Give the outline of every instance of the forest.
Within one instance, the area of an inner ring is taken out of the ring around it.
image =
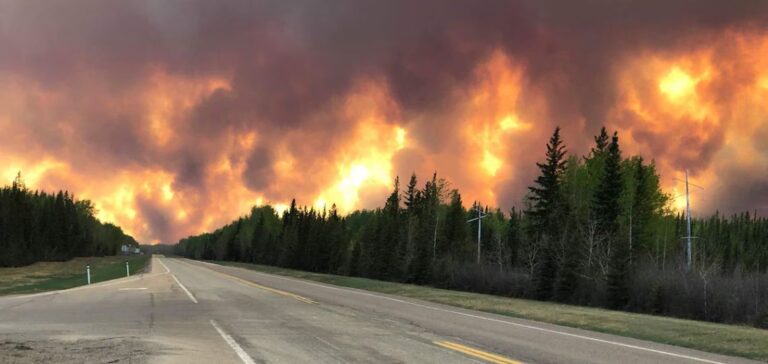
[[[101,223],[95,216],[94,206],[87,200],[76,200],[69,192],[62,191],[52,194],[40,191],[32,191],[27,188],[19,174],[10,186],[0,187],[0,253],[0,267],[28,265],[38,261],[64,261],[76,257],[113,255],[119,252],[121,244],[138,245],[131,236],[126,235],[119,227],[108,223]]]
[[[176,253],[195,259],[240,261],[318,272],[356,276],[491,294],[717,322],[747,324],[768,329],[768,219],[746,212],[731,216],[714,215],[692,219],[693,247],[689,266],[686,248],[686,216],[671,208],[672,197],[662,191],[655,165],[638,156],[622,156],[617,133],[609,134],[604,127],[594,139],[594,145],[586,156],[569,155],[557,128],[554,132],[538,167],[539,171],[520,207],[505,211],[473,202],[468,210],[459,191],[435,174],[421,185],[414,174],[403,187],[398,178],[381,209],[356,211],[343,217],[334,206],[321,210],[298,206],[295,200],[281,216],[270,206],[253,207],[250,213],[215,231],[182,239],[176,246]]]

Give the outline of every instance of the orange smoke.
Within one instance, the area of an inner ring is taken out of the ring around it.
[[[768,159],[757,147],[760,128],[764,128],[768,119],[768,90],[765,85],[768,63],[768,34],[727,32],[710,43],[698,45],[696,48],[664,53],[647,52],[639,56],[635,55],[621,68],[619,82],[621,101],[613,111],[614,125],[624,138],[625,149],[632,153],[640,153],[657,161],[666,189],[676,196],[684,195],[683,175],[686,168],[692,171],[692,181],[706,189],[693,188],[692,202],[696,207],[710,210],[719,204],[708,191],[715,191],[721,188],[722,174],[731,168],[737,167],[742,170],[765,171],[768,166]],[[683,196],[673,202],[676,208],[683,208],[686,203]]]
[[[463,193],[465,203],[477,200],[489,205],[503,205],[522,196],[535,171],[534,162],[543,159],[545,141],[556,123],[563,123],[566,145],[580,145],[569,152],[583,154],[588,150],[573,140],[588,140],[600,127],[581,114],[555,119],[561,101],[547,94],[540,82],[552,82],[552,78],[534,78],[525,59],[499,47],[471,65],[467,76],[449,83],[441,109],[408,110],[394,93],[392,81],[384,74],[358,76],[301,120],[265,120],[261,109],[249,110],[236,118],[225,115],[227,108],[207,110],[212,99],[263,97],[245,92],[229,73],[181,75],[159,67],[152,68],[145,77],[117,96],[97,77],[83,81],[83,93],[93,96],[86,104],[100,106],[92,113],[79,114],[81,98],[68,91],[0,73],[0,127],[14,136],[0,145],[0,175],[8,184],[20,170],[30,187],[50,190],[67,189],[94,201],[100,219],[116,223],[142,242],[163,242],[213,229],[249,211],[252,205],[272,204],[281,212],[293,198],[322,210],[335,203],[342,212],[381,206],[397,175],[406,180],[414,170],[424,180],[435,171]],[[768,154],[762,136],[768,136],[768,34],[752,31],[726,31],[704,43],[693,43],[672,50],[636,49],[613,61],[615,100],[608,111],[607,128],[619,130],[625,155],[640,154],[657,162],[667,192],[681,196],[683,170],[690,169],[692,182],[706,187],[693,193],[693,208],[711,211],[719,205],[718,192],[725,188],[722,177],[734,169],[768,172]],[[105,134],[111,155],[87,147]],[[302,96],[305,84],[290,84]],[[113,128],[136,134],[110,135]],[[103,134],[83,133],[93,126]],[[676,198],[674,205],[681,208],[685,199]],[[198,129],[208,126],[217,133]]]

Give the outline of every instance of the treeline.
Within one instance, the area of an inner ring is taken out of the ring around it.
[[[538,166],[540,171],[520,209],[505,212],[475,203],[467,210],[458,190],[435,175],[420,187],[415,174],[402,190],[398,180],[382,208],[340,216],[334,207],[323,210],[297,206],[295,201],[280,217],[270,206],[254,207],[250,214],[213,232],[180,240],[175,253],[197,259],[230,260],[282,266],[296,269],[366,277],[487,293],[704,320],[768,326],[768,220],[747,213],[727,218],[719,215],[693,221],[693,265],[688,269],[683,237],[686,233],[685,216],[670,210],[671,197],[662,192],[654,163],[636,156],[622,157],[617,133],[611,136],[602,128],[587,156],[568,155],[557,129],[549,141],[544,159]],[[481,224],[479,245],[477,240],[478,216]]]
[[[137,245],[136,241],[114,225],[99,222],[94,216],[94,208],[90,201],[86,200],[75,201],[73,196],[63,191],[52,194],[40,191],[31,191],[26,188],[19,174],[10,186],[0,187],[0,267],[27,265],[39,261],[63,261],[79,256],[94,256],[113,255],[119,252],[121,244]]]

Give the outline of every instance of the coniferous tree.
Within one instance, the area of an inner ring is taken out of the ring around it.
[[[443,230],[446,244],[444,249],[441,253],[458,260],[463,261],[467,260],[469,254],[468,243],[469,233],[467,221],[467,214],[462,202],[461,196],[457,190],[453,190],[451,194],[451,201],[446,214]]]
[[[427,281],[430,277],[431,273],[434,231],[437,221],[437,208],[439,201],[436,175],[434,175],[432,180],[426,183],[424,189],[419,193],[415,203],[410,207],[415,207],[415,213],[417,222],[414,237],[414,254],[410,265],[409,274],[410,281],[417,283],[422,283]]]
[[[292,206],[282,217],[267,209],[260,219],[254,217],[243,219],[239,230],[253,241],[258,230],[265,241],[252,244],[253,256],[263,256],[263,263],[286,265],[305,270],[330,272],[471,290],[486,293],[559,300],[565,302],[657,313],[689,318],[702,318],[759,324],[760,304],[765,300],[757,294],[768,290],[758,279],[768,264],[768,222],[750,213],[724,217],[717,214],[708,219],[694,219],[694,232],[699,238],[694,254],[696,268],[712,266],[719,276],[709,284],[737,286],[728,297],[734,304],[704,308],[699,297],[679,288],[702,283],[699,272],[669,279],[674,265],[684,262],[684,249],[676,241],[685,231],[684,215],[674,215],[659,185],[659,177],[652,162],[646,165],[639,156],[622,159],[616,135],[611,140],[603,127],[587,157],[571,156],[565,161],[558,135],[548,148],[547,161],[538,164],[542,172],[528,197],[524,214],[513,210],[507,217],[496,209],[482,208],[489,215],[483,222],[482,248],[485,266],[474,266],[474,236],[458,191],[452,191],[444,201],[445,184],[434,176],[422,189],[417,189],[415,174],[400,196],[397,186],[380,209],[355,211],[344,217],[338,215],[334,207],[328,212]],[[184,239],[179,244],[179,250],[191,257],[212,256],[211,249],[219,249],[237,227],[237,220],[214,232]],[[52,221],[57,237],[61,231],[80,238],[67,241],[65,245],[85,239],[89,228],[78,220],[78,225]],[[34,230],[30,241],[50,241],[36,236]],[[708,304],[724,302],[722,295]],[[758,307],[746,314],[742,307]],[[690,314],[675,307],[690,307]],[[0,217],[6,215],[0,202]],[[403,200],[405,208],[398,208],[399,200]],[[712,288],[705,297],[710,297],[716,289]],[[9,232],[0,228],[0,237]],[[55,205],[56,195],[48,203]]]
[[[522,227],[522,215],[513,207],[510,212],[510,216],[508,221],[507,234],[507,245],[509,253],[509,264],[513,266],[517,263],[519,254],[522,247],[523,234]]]
[[[600,231],[610,237],[616,232],[617,224],[617,219],[621,212],[619,202],[622,192],[622,183],[620,163],[621,163],[621,156],[618,141],[618,134],[614,133],[606,155],[605,162],[601,179],[594,197],[593,207],[594,211],[594,215],[597,221]]]
[[[398,257],[398,247],[400,247],[400,235],[399,231],[401,214],[399,204],[400,200],[399,187],[399,180],[396,178],[394,189],[388,198],[382,211],[380,229],[372,259],[372,276],[379,278],[385,277],[390,279],[399,276],[399,268],[394,264],[400,264]]]
[[[622,193],[622,181],[620,165],[621,161],[621,156],[618,141],[618,135],[614,133],[606,155],[603,175],[594,198],[594,212],[600,233],[606,237],[611,247],[611,251],[607,280],[607,298],[609,306],[615,308],[622,308],[628,300],[628,273],[629,253],[628,240],[616,237],[617,227],[617,220],[621,212],[619,201]]]
[[[555,246],[560,236],[560,226],[558,221],[558,213],[562,205],[562,198],[560,188],[560,179],[565,167],[564,157],[566,153],[565,148],[560,137],[560,130],[558,126],[554,132],[547,145],[546,162],[537,164],[541,174],[535,180],[535,186],[528,187],[530,191],[529,198],[533,205],[525,212],[531,221],[531,238],[541,246],[541,253],[537,265],[535,281],[535,295],[541,299],[548,299],[551,294],[558,268],[557,264]]]
[[[292,267],[296,265],[295,260],[298,249],[298,224],[299,212],[294,198],[287,212],[284,213],[282,230],[280,240],[282,241],[279,261],[279,265],[283,266]]]
[[[605,127],[603,126],[600,131],[599,135],[594,137],[595,143],[595,147],[592,148],[591,151],[593,155],[598,155],[604,153],[607,149],[610,143],[610,139],[607,132]]]
[[[121,229],[111,224],[103,224],[95,218],[93,205],[87,200],[77,201],[73,195],[65,191],[50,194],[42,191],[29,191],[19,173],[10,186],[0,188],[0,252],[0,266],[20,266],[43,260],[67,260],[76,256],[105,255],[117,254],[121,244],[138,245],[134,239],[125,235]]]
[[[546,162],[537,164],[541,174],[534,180],[535,186],[529,187],[529,198],[532,203],[531,208],[525,211],[531,220],[532,227],[537,235],[556,235],[557,227],[557,209],[562,201],[562,197],[560,194],[560,178],[564,170],[566,161],[563,159],[566,153],[565,148],[560,137],[560,130],[558,126],[555,130],[547,145]]]

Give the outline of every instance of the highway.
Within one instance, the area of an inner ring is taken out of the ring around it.
[[[345,288],[189,260],[157,257],[152,258],[151,271],[141,275],[63,291],[32,295],[0,297],[0,363],[27,363],[46,362],[69,363],[360,363],[661,363],[747,363],[751,361],[649,342],[457,308],[416,300]]]

